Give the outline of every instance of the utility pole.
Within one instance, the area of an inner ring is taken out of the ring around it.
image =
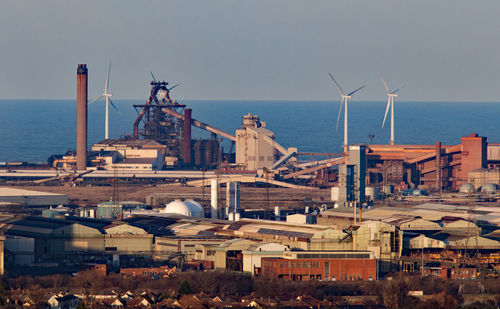
[[[422,242],[421,263],[421,269],[422,277],[424,277],[424,236],[425,235],[421,234],[420,235]]]
[[[206,169],[204,168],[201,169],[202,173],[202,201],[206,200],[205,199],[205,173]]]

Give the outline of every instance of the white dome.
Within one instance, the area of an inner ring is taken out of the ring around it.
[[[475,192],[475,190],[474,186],[470,183],[465,183],[461,185],[460,190],[461,193],[471,193]]]
[[[187,216],[198,217],[202,217],[203,212],[196,205],[190,202],[184,202],[179,200],[175,200],[166,205],[166,206],[163,212],[166,213],[177,214]]]
[[[487,183],[481,187],[481,192],[484,193],[496,193],[498,190],[498,185],[493,183]]]
[[[199,210],[201,214],[202,213],[203,215],[203,206],[199,203],[196,201],[192,200],[188,200],[184,202],[192,205],[190,206],[192,206],[194,210],[195,209]]]

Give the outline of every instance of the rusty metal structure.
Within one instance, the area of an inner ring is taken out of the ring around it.
[[[234,142],[235,136],[199,121],[191,117],[192,110],[174,100],[170,96],[170,92],[175,86],[169,88],[167,82],[153,80],[151,83],[151,89],[149,98],[144,105],[133,105],[138,113],[138,116],[134,123],[134,138],[139,139],[150,139],[158,142],[166,146],[165,156],[180,158],[183,166],[194,166],[204,168],[216,168],[222,155],[220,147],[220,142],[217,136],[222,136]],[[191,136],[191,126],[195,126],[211,133],[210,138],[193,140]]]
[[[177,157],[181,157],[182,145],[184,138],[184,120],[164,112],[163,109],[168,109],[180,114],[184,111],[185,105],[178,103],[170,98],[170,90],[167,82],[153,80],[151,83],[151,90],[150,95],[147,101],[144,105],[133,105],[138,112],[138,116],[134,123],[134,138],[151,139],[167,146],[166,152],[165,156]]]

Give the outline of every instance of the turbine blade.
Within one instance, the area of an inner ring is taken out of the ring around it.
[[[380,75],[380,78],[383,83],[385,88],[387,92],[388,95],[390,92],[389,88],[383,77]]]
[[[343,94],[344,96],[344,93],[342,89],[338,83],[336,81],[331,73],[329,73],[330,76],[333,81],[340,92],[342,96]]]
[[[177,84],[167,89],[169,90],[169,91],[181,85],[180,83],[178,84]]]
[[[350,96],[357,92],[358,91],[366,87],[366,85],[364,85],[355,90],[349,93],[348,96]]]
[[[114,109],[115,107],[115,109],[119,114],[121,117],[123,114],[121,112],[112,101],[110,98],[109,101],[111,104]]]
[[[338,131],[338,126],[340,118],[341,115],[344,102],[345,98],[344,100],[344,96],[341,101],[341,103],[338,114],[336,125],[336,131]]]
[[[152,71],[150,71],[150,73],[152,77],[154,82],[156,82],[155,76],[154,76]]]
[[[105,93],[107,94],[108,89],[109,85],[109,80],[111,65],[111,60],[109,63],[108,70],[106,78]]]
[[[404,85],[399,88],[393,91],[391,94],[393,94],[397,93],[397,92],[407,86],[405,85]]]
[[[385,113],[382,125],[382,129],[383,128],[385,124],[386,118],[387,117],[390,106],[390,98],[389,96],[388,102],[387,104]]]
[[[105,95],[101,95],[96,98],[88,102],[88,104],[91,104],[103,98],[104,96]]]

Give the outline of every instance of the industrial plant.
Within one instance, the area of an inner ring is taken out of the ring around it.
[[[462,137],[456,145],[399,145],[395,143],[394,120],[394,100],[399,89],[391,91],[382,77],[388,100],[382,126],[391,110],[391,139],[387,145],[348,144],[348,103],[352,95],[365,86],[346,94],[331,74],[331,78],[342,96],[337,122],[344,112],[344,151],[340,153],[301,153],[298,147],[283,147],[275,134],[259,116],[250,113],[243,115],[241,125],[232,132],[226,132],[194,118],[192,109],[172,98],[171,90],[177,86],[153,78],[146,103],[133,105],[139,115],[131,125],[132,135],[118,139],[109,138],[108,119],[106,115],[106,138],[87,147],[88,70],[85,64],[79,64],[77,70],[77,122],[76,151],[54,157],[49,167],[34,169],[29,166],[6,164],[0,171],[0,179],[3,183],[35,186],[42,191],[51,185],[84,190],[91,195],[107,184],[110,198],[90,202],[88,198],[0,187],[0,229],[4,234],[0,239],[2,255],[0,272],[22,273],[23,268],[67,272],[91,268],[105,275],[113,272],[128,276],[152,275],[167,278],[185,270],[218,270],[242,272],[252,277],[295,281],[354,282],[378,281],[397,272],[453,280],[475,280],[500,277],[500,214],[498,210],[500,174],[500,144],[488,143],[486,138],[475,133]],[[151,192],[138,201],[122,197],[128,193],[119,189],[132,190],[133,186]],[[192,126],[209,132],[208,139],[192,138]],[[105,91],[98,99],[105,98],[110,105],[109,68]],[[230,142],[230,150],[222,147],[224,139]],[[277,198],[279,194],[294,198]]]

